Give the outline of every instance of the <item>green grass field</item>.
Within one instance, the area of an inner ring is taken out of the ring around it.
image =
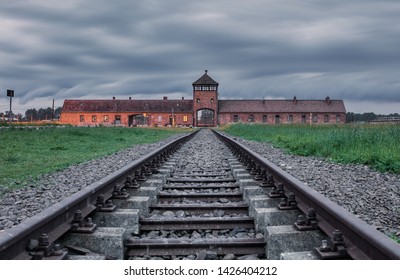
[[[56,171],[61,170],[71,165],[77,164],[91,159],[109,155],[113,153],[136,144],[154,143],[170,136],[173,134],[183,132],[189,130],[166,128],[159,129],[155,128],[139,128],[97,127],[93,128],[73,127],[65,128],[53,128],[37,130],[20,129],[0,130],[0,193],[6,189],[12,188],[16,186],[15,182],[21,184],[28,180],[34,180],[40,175]]]
[[[284,149],[293,154],[305,156],[314,156],[327,158],[333,161],[343,163],[356,163],[365,164],[381,172],[388,172],[400,174],[400,125],[357,125],[353,124],[339,125],[321,125],[317,126],[301,125],[256,125],[237,124],[224,128],[224,131],[232,135],[239,136],[249,140],[264,142],[269,142],[276,146]]]

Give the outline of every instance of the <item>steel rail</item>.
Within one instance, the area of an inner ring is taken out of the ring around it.
[[[6,230],[0,233],[0,260],[25,259],[31,259],[26,249],[27,244],[29,239],[38,240],[43,233],[47,234],[49,243],[54,242],[71,229],[73,219],[77,211],[81,211],[84,218],[97,209],[96,208],[97,198],[101,195],[106,200],[110,199],[117,186],[123,186],[127,177],[142,169],[147,164],[152,161],[161,157],[166,157],[171,154],[184,142],[190,139],[197,131],[182,136],[167,144],[138,159],[133,161],[128,165],[114,172],[74,194],[62,201],[53,205],[45,210],[14,227]]]
[[[333,239],[333,234],[334,230],[340,230],[343,234],[348,253],[352,259],[364,259],[385,260],[389,259],[400,260],[400,245],[393,241],[387,236],[338,205],[334,203],[323,195],[312,189],[296,178],[292,176],[268,160],[231,138],[213,130],[216,135],[233,149],[241,153],[251,161],[273,175],[274,181],[282,183],[286,193],[292,192],[295,195],[298,208],[303,212],[307,213],[311,207],[316,210],[318,226],[326,235]]]

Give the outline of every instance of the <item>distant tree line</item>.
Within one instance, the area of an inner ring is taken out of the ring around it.
[[[61,113],[62,107],[60,107],[56,108],[53,113],[53,109],[49,107],[47,108],[41,108],[37,110],[35,109],[29,109],[25,112],[25,116],[26,121],[35,121],[44,120],[59,119]]]
[[[13,121],[26,121],[30,122],[31,121],[35,121],[50,120],[59,119],[61,113],[62,107],[59,107],[53,110],[52,108],[48,107],[49,108],[44,108],[36,109],[34,108],[26,110],[24,115],[20,113],[16,114],[15,115],[12,111],[11,114]],[[3,120],[8,120],[9,116],[9,111],[4,111],[6,112],[0,112],[0,122],[5,121]]]
[[[364,113],[360,114],[360,113],[347,112],[346,115],[346,121],[347,123],[354,122],[369,122],[380,118],[389,117],[400,117],[400,115],[397,113],[385,115],[386,114],[376,114],[371,112],[369,113]]]

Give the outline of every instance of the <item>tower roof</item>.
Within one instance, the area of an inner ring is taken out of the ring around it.
[[[214,85],[218,86],[219,84],[214,80],[206,73],[209,71],[205,70],[205,74],[192,84],[194,85],[192,86],[197,85]]]

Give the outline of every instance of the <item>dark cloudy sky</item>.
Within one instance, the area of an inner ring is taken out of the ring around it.
[[[64,99],[113,98],[160,99],[164,94],[171,98],[191,98],[193,82],[208,69],[210,76],[220,83],[220,97],[226,99],[294,98],[307,99],[321,99],[329,96],[333,99],[344,99],[347,111],[353,112],[400,113],[400,0],[394,0],[250,0],[246,1],[224,0],[212,1],[162,0],[1,0],[0,5],[0,112],[8,110],[10,101],[6,96],[6,89],[15,89],[14,112],[31,108],[50,107],[54,98],[56,106],[61,106]]]

